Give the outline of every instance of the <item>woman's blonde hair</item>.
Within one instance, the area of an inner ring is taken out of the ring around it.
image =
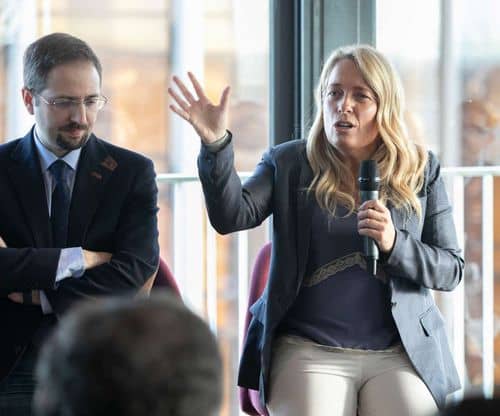
[[[328,142],[324,129],[323,110],[323,100],[329,77],[335,65],[342,59],[351,59],[361,73],[364,80],[374,93],[378,107],[376,117],[376,121],[381,143],[372,157],[378,164],[381,179],[380,198],[383,202],[390,201],[393,206],[404,209],[409,215],[413,210],[420,218],[422,213],[417,194],[423,184],[424,177],[423,173],[427,160],[427,151],[409,139],[403,118],[404,96],[400,80],[395,71],[385,57],[372,47],[365,45],[355,45],[336,49],[329,57],[323,67],[315,97],[317,108],[315,118],[307,138],[307,156],[315,176],[308,190],[313,191],[320,206],[335,215],[337,203],[345,206],[351,214],[355,208],[355,200],[353,196],[356,188],[356,179],[337,149]]]

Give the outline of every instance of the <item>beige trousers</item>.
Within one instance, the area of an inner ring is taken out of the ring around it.
[[[381,352],[326,347],[295,336],[287,336],[276,339],[273,348],[273,356],[270,380],[270,392],[267,406],[271,416],[425,416],[436,415],[437,407],[431,394],[424,383],[416,373],[401,345]]]

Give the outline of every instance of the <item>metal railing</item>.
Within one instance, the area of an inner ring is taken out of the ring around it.
[[[446,178],[451,201],[454,211],[454,219],[461,246],[465,249],[465,236],[464,227],[465,179],[474,177],[481,178],[482,182],[481,204],[482,208],[481,216],[482,220],[481,240],[482,252],[482,341],[482,389],[484,397],[492,398],[495,384],[494,375],[495,362],[494,357],[494,336],[495,332],[494,317],[494,237],[493,233],[494,215],[494,178],[500,175],[500,166],[482,167],[451,167],[442,169],[442,174]],[[465,299],[464,282],[462,282],[457,289],[450,294],[452,305],[452,312],[451,317],[447,314],[448,322],[453,322],[452,327],[449,331],[452,348],[463,386],[466,374],[465,363],[465,316],[464,309]],[[461,398],[464,393],[463,387],[456,395],[457,400]],[[467,257],[467,252],[464,252],[464,257]]]
[[[205,311],[206,318],[212,330],[217,333],[217,271],[216,232],[211,226],[205,211],[205,220],[204,218],[205,229],[204,233],[207,239],[206,248],[206,304],[204,308],[198,305],[198,309]],[[237,233],[238,237],[237,262],[238,266],[237,278],[238,294],[238,329],[239,339],[238,348],[240,349],[243,341],[244,325],[244,320],[246,312],[248,299],[249,271],[248,244],[248,231],[242,231]],[[162,173],[157,175],[157,182],[160,184],[168,184],[176,186],[189,183],[198,183],[199,179],[197,174],[168,173]],[[251,172],[240,172],[239,176],[243,180],[250,176]],[[175,276],[175,263],[172,267]],[[182,238],[188,237],[182,234]]]

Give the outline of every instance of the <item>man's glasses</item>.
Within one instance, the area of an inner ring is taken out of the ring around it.
[[[86,98],[82,100],[81,99],[67,98],[61,98],[47,99],[42,96],[38,94],[37,95],[44,103],[52,107],[57,110],[62,111],[67,111],[75,109],[83,104],[88,112],[96,112],[103,108],[106,103],[108,99],[103,95]]]

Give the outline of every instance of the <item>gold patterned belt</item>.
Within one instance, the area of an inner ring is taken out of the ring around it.
[[[318,284],[324,280],[334,276],[336,274],[356,265],[366,271],[367,271],[366,261],[362,253],[356,252],[351,254],[338,258],[320,267],[310,276],[306,276],[303,282],[303,286],[307,287],[311,287]],[[376,277],[385,283],[387,283],[387,276],[381,268],[377,272]]]

